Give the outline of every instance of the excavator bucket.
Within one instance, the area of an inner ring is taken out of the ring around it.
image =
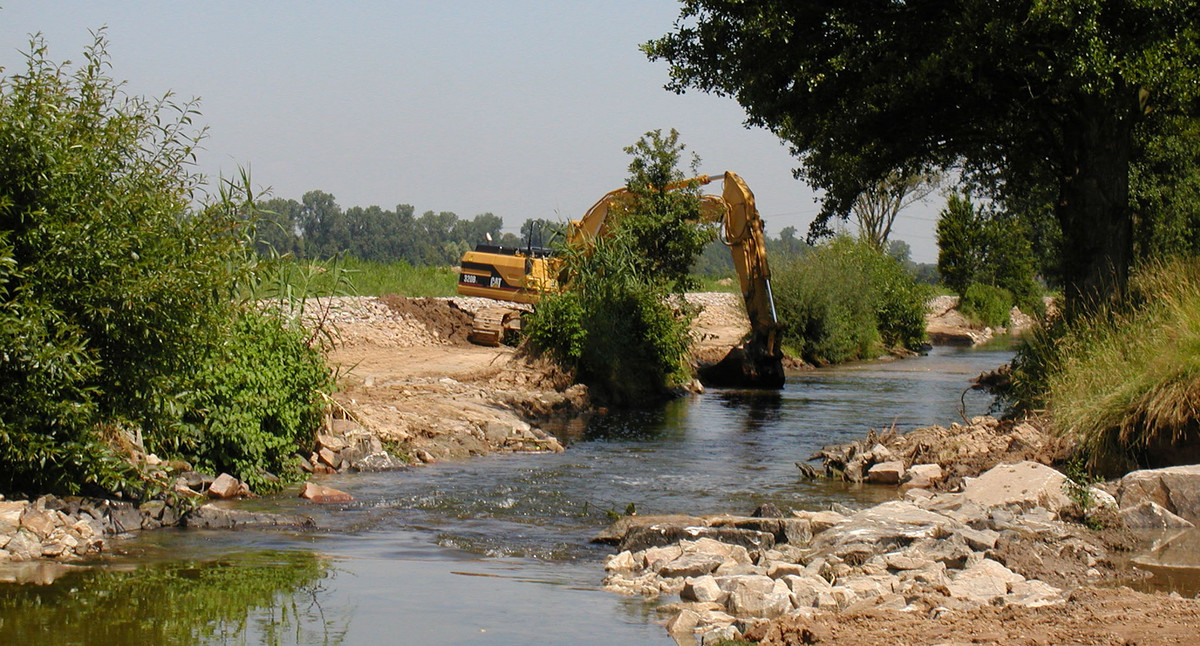
[[[781,389],[785,382],[785,375],[782,363],[782,354],[774,340],[756,335],[747,342],[731,349],[723,359],[714,364],[698,367],[699,380],[707,386],[766,389]]]

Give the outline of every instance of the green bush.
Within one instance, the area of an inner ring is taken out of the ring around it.
[[[961,298],[959,305],[959,311],[973,323],[989,327],[997,327],[1009,325],[1013,298],[1010,292],[1002,288],[977,283],[973,283],[965,291]]]
[[[147,449],[196,460],[196,466],[212,473],[228,472],[239,477],[257,491],[275,489],[274,475],[286,482],[297,479],[296,452],[312,445],[326,406],[322,394],[332,388],[331,375],[320,353],[304,344],[303,332],[287,328],[279,317],[249,310],[239,313],[226,340],[209,351],[181,402],[185,411],[181,422],[170,433],[156,434],[147,440]]]
[[[149,448],[173,444],[187,411],[204,431],[226,427],[218,408],[189,407],[188,400],[219,402],[231,387],[212,376],[214,352],[233,344],[275,343],[279,337],[263,326],[247,330],[233,299],[253,266],[240,229],[240,208],[227,193],[220,202],[196,211],[191,202],[202,181],[191,166],[200,133],[191,133],[192,107],[128,97],[104,73],[108,66],[103,39],[99,37],[76,72],[46,60],[44,44],[34,40],[25,73],[0,80],[0,488],[5,492],[129,491],[135,474],[123,456],[140,436]],[[282,447],[296,438],[289,419],[279,421],[286,440],[255,451],[262,464],[242,463],[240,474],[252,477],[262,469],[278,468],[277,450],[289,456],[297,447]],[[201,464],[219,463],[222,451],[209,455],[198,439],[176,455]],[[273,353],[229,357],[268,363],[306,349],[302,344],[290,351],[272,344]],[[261,394],[280,384],[234,382]],[[293,388],[277,395],[295,397],[299,391]],[[271,368],[249,363],[253,369],[269,372]]]
[[[526,337],[536,349],[549,353],[575,371],[578,380],[589,385],[598,399],[617,406],[635,406],[664,397],[671,388],[684,382],[691,376],[688,364],[688,319],[668,306],[665,286],[636,271],[635,251],[629,243],[627,232],[619,232],[597,242],[589,253],[571,254],[568,260],[572,273],[571,288],[563,293],[544,298],[524,325]]]
[[[916,348],[924,339],[924,291],[898,261],[864,243],[842,236],[775,270],[773,284],[780,320],[786,325],[785,344],[808,361],[820,364],[835,363],[871,357],[888,347]]]

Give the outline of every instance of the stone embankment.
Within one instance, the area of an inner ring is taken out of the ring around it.
[[[932,299],[926,303],[926,329],[930,342],[935,345],[964,345],[968,346],[981,345],[1003,336],[1021,336],[1033,328],[1037,321],[1014,306],[1010,312],[1010,321],[1007,327],[991,327],[974,325],[958,311],[959,296],[943,295]],[[1049,312],[1053,307],[1052,300],[1047,297],[1046,302]]]
[[[833,473],[859,473],[859,480],[898,484],[898,499],[859,511],[836,505],[833,510],[780,512],[768,506],[752,516],[625,518],[595,540],[616,545],[619,552],[606,560],[605,588],[622,594],[678,597],[660,608],[670,616],[666,626],[678,644],[701,644],[747,636],[757,639],[785,630],[794,636],[805,634],[807,625],[837,625],[833,618],[887,611],[933,619],[992,607],[1039,608],[1066,603],[1075,589],[1145,576],[1119,564],[1136,542],[1125,527],[1185,528],[1200,517],[1200,466],[1137,472],[1098,488],[1074,483],[1049,466],[1022,458],[949,481],[936,461],[912,463],[936,447],[907,451],[896,438],[872,438],[853,450],[834,446],[823,453],[844,458]],[[1035,426],[1008,425],[984,418],[971,427],[956,427],[956,434],[974,438],[956,446],[943,441],[944,461],[976,451],[989,456],[1044,452],[1044,437]],[[1089,529],[1077,521],[1108,525],[1104,532]],[[1171,536],[1151,551],[1169,553]],[[946,430],[934,428],[923,439],[939,438]],[[922,447],[920,431],[910,441]]]
[[[33,561],[48,559],[63,562],[76,561],[111,551],[113,542],[132,537],[138,531],[166,527],[220,528],[225,529],[254,526],[309,526],[313,521],[302,516],[247,511],[222,506],[218,500],[252,496],[245,484],[226,474],[214,477],[188,471],[176,475],[170,493],[139,503],[129,501],[45,495],[32,500],[0,500],[0,563]]]

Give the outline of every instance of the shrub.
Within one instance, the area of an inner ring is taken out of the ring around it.
[[[249,329],[233,298],[251,268],[238,226],[240,208],[223,189],[220,202],[195,212],[190,203],[201,181],[191,165],[200,134],[191,132],[192,106],[124,97],[119,84],[103,75],[108,66],[102,37],[98,37],[78,71],[48,62],[42,42],[34,40],[25,73],[0,80],[0,487],[4,491],[73,493],[81,489],[126,491],[136,476],[122,456],[141,437],[149,447],[179,446],[178,457],[204,464],[217,464],[221,449],[210,455],[202,442],[178,443],[184,412],[203,431],[225,428],[235,412],[219,407],[224,400],[248,407],[252,398],[231,392],[242,387],[265,398],[301,396],[299,385],[223,375],[216,359],[262,361],[228,369],[272,372],[270,364],[306,348],[260,324]],[[299,416],[271,408],[261,418],[275,417],[284,440],[251,449],[262,465],[241,464],[242,473],[252,477],[261,468],[277,468],[277,450],[290,455],[297,431],[289,426]],[[220,350],[238,342],[249,348],[266,343],[271,350],[245,356]],[[298,364],[284,362],[310,385],[318,384]],[[306,406],[313,393],[300,397]]]
[[[965,291],[960,300],[959,311],[973,323],[989,327],[996,327],[1005,326],[1009,323],[1013,299],[1012,295],[1009,291],[1002,288],[977,283],[973,283]]]
[[[774,292],[780,319],[786,326],[785,343],[808,361],[820,364],[841,362],[873,356],[885,346],[915,348],[924,340],[924,292],[898,261],[864,243],[843,237],[818,247],[774,272]]]
[[[667,304],[668,293],[663,285],[635,270],[634,251],[627,238],[628,232],[619,232],[597,242],[590,252],[569,254],[568,261],[572,274],[571,288],[561,294],[545,297],[525,323],[526,337],[535,348],[548,353],[575,371],[578,379],[590,386],[597,397],[611,404],[625,406],[638,405],[664,397],[670,389],[688,379],[688,318],[676,314]]]
[[[271,474],[286,482],[298,477],[295,455],[300,448],[311,446],[326,406],[321,394],[332,387],[331,376],[320,353],[305,344],[303,332],[286,327],[280,317],[251,310],[239,311],[227,340],[210,348],[181,402],[185,411],[181,422],[168,433],[156,434],[147,440],[147,449],[194,459],[198,467],[214,473],[226,472],[236,475],[258,491],[276,488]]]

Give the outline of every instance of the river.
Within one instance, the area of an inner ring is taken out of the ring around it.
[[[930,424],[947,424],[987,412],[992,398],[967,388],[971,377],[1009,361],[1011,350],[996,347],[979,349],[939,348],[920,358],[836,367],[790,376],[781,392],[719,390],[675,401],[656,411],[611,415],[580,429],[560,429],[570,447],[563,454],[501,455],[385,473],[334,476],[321,482],[353,494],[355,504],[318,507],[285,495],[255,501],[256,507],[308,513],[322,529],[307,531],[156,531],[121,547],[128,553],[98,566],[70,572],[48,585],[0,585],[0,643],[111,644],[671,644],[651,601],[625,598],[600,590],[603,557],[611,548],[588,543],[615,513],[748,513],[766,501],[785,509],[822,509],[835,502],[854,506],[895,495],[893,489],[804,481],[795,465],[820,447],[860,437],[869,428],[906,430]]]

